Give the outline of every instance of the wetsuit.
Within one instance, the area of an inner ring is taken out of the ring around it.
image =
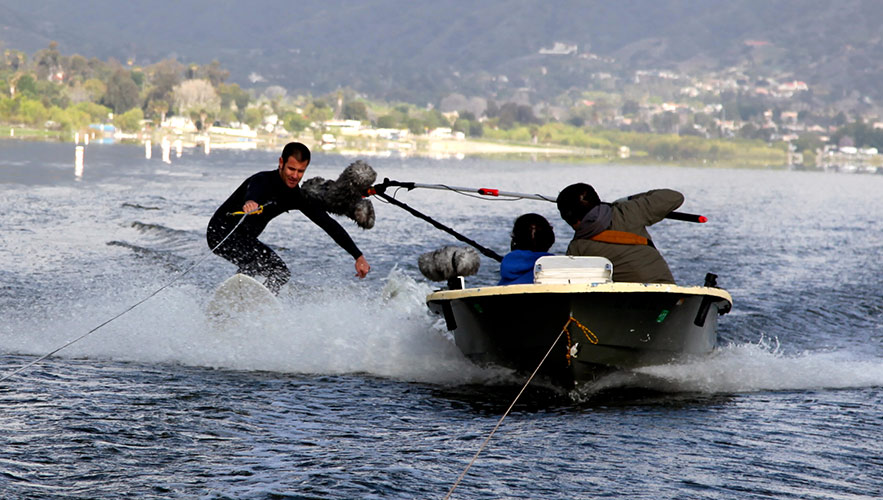
[[[275,293],[290,279],[290,272],[282,259],[271,249],[257,238],[274,217],[291,210],[299,210],[329,235],[340,246],[357,260],[362,254],[343,227],[326,213],[323,208],[308,200],[298,186],[291,188],[285,185],[277,169],[257,173],[246,179],[216,211],[209,222],[206,234],[208,245],[218,255],[238,266],[242,274],[267,277],[266,286]],[[230,232],[243,216],[227,214],[242,210],[243,205],[250,200],[264,206],[263,213],[249,215],[219,248],[215,248]]]

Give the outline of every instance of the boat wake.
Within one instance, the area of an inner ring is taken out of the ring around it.
[[[599,393],[617,389],[640,389],[668,393],[724,394],[771,391],[805,391],[809,390],[883,387],[883,359],[862,359],[852,352],[842,350],[832,351],[808,351],[797,354],[783,354],[777,341],[762,337],[757,343],[732,344],[719,348],[709,356],[687,362],[645,367],[630,371],[617,372],[578,389],[573,396],[577,399],[586,400]]]
[[[165,250],[169,250],[196,249],[201,250],[204,243],[201,233],[195,234],[191,231],[176,229],[159,224],[145,223],[139,221],[131,222],[131,227],[141,234],[148,238],[152,244],[160,247]]]
[[[120,206],[124,208],[130,208],[140,210],[161,210],[161,208],[157,206],[148,206],[137,203],[127,202],[123,202]]]

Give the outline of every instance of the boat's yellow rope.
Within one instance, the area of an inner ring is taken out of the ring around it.
[[[568,320],[562,328],[562,332],[566,334],[567,340],[567,348],[565,352],[568,364],[569,366],[571,362],[571,355],[570,353],[572,345],[571,336],[570,337],[569,327],[573,322],[583,333],[589,342],[593,344],[598,344],[599,340],[595,334],[587,327],[579,322],[579,321],[571,315]]]

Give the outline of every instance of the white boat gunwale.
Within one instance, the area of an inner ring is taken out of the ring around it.
[[[613,282],[606,283],[548,284],[531,284],[501,285],[450,290],[439,290],[431,293],[426,297],[426,301],[453,300],[502,295],[533,294],[632,293],[671,293],[689,295],[714,296],[727,301],[732,306],[733,300],[730,294],[725,290],[716,287],[694,286],[684,286],[673,284],[645,283]]]

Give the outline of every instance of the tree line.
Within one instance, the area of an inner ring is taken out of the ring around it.
[[[203,122],[210,117],[222,117],[246,121],[256,119],[246,111],[252,96],[237,84],[224,83],[230,74],[216,61],[205,65],[179,63],[175,60],[166,60],[144,67],[137,67],[114,60],[104,61],[75,54],[67,57],[59,51],[56,42],[30,56],[16,49],[5,49],[0,64],[0,87],[6,91],[0,93],[0,122],[47,128],[63,131],[82,128],[96,122],[106,122],[112,115],[114,124],[125,130],[136,130],[145,118],[159,123],[170,113],[201,118]]]
[[[124,131],[138,131],[146,120],[157,126],[171,115],[190,117],[200,130],[213,123],[248,125],[253,128],[260,126],[267,115],[275,114],[289,132],[300,132],[314,123],[337,118],[361,120],[379,127],[406,128],[417,134],[442,126],[450,126],[474,136],[481,136],[482,129],[478,119],[470,114],[451,124],[437,109],[421,109],[405,103],[395,105],[371,103],[347,88],[324,96],[289,96],[287,90],[279,86],[269,86],[261,92],[226,82],[231,74],[216,61],[203,65],[168,59],[142,67],[112,59],[104,61],[75,54],[68,56],[61,53],[56,42],[51,42],[48,47],[30,55],[16,49],[5,49],[0,64],[0,123],[67,132],[82,129],[93,123],[105,123],[109,121]]]
[[[57,43],[53,42],[31,56],[14,49],[4,50],[0,70],[0,108],[0,123],[69,132],[110,120],[123,131],[138,131],[148,122],[157,125],[171,115],[190,117],[199,129],[218,122],[223,125],[246,124],[253,128],[260,126],[267,115],[275,114],[288,132],[301,132],[315,124],[335,118],[354,119],[381,128],[407,129],[418,135],[439,127],[449,127],[468,136],[510,141],[557,144],[600,149],[614,155],[621,145],[629,146],[636,154],[663,161],[676,159],[724,161],[751,151],[764,158],[779,152],[780,148],[770,148],[761,141],[706,140],[696,137],[607,130],[569,120],[565,123],[537,118],[531,106],[509,102],[500,104],[488,99],[480,117],[470,110],[446,115],[431,107],[419,108],[412,104],[373,102],[346,88],[321,96],[289,96],[287,89],[277,86],[266,87],[260,92],[227,82],[230,74],[217,60],[203,65],[166,59],[143,67],[114,60],[103,61],[75,54],[68,57],[59,51]],[[313,133],[321,134],[320,126]]]

